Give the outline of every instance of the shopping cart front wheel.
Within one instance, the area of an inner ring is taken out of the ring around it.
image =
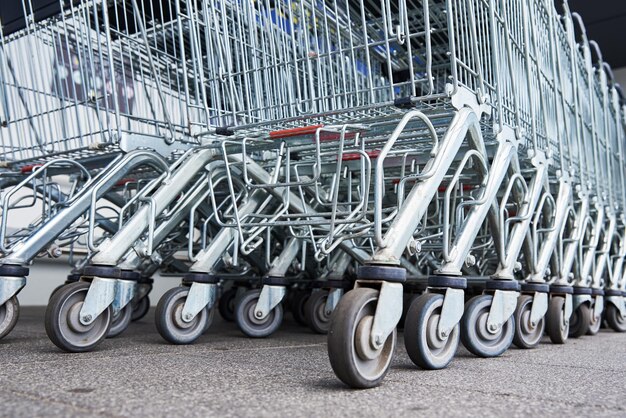
[[[131,321],[133,322],[141,320],[148,313],[151,304],[149,296],[145,296],[141,298],[137,302],[132,304],[132,310]]]
[[[566,300],[565,296],[559,295],[553,295],[550,300],[547,316],[546,332],[554,344],[564,344],[568,338],[569,330],[569,318],[565,318],[565,304]]]
[[[458,347],[460,338],[459,325],[455,325],[449,335],[443,336],[438,330],[441,318],[441,313],[444,301],[444,294],[426,293],[413,300],[407,312],[404,329],[404,335],[405,347],[410,358],[416,365],[424,369],[433,370],[445,368],[454,357]]]
[[[181,286],[168,290],[159,301],[155,311],[155,321],[157,330],[162,337],[167,341],[174,344],[190,344],[194,342],[205,332],[206,332],[212,323],[214,315],[214,310],[206,307],[199,312],[196,316],[189,320],[184,320],[182,316],[183,311],[189,292],[189,286]]]
[[[329,329],[331,312],[327,312],[327,301],[329,294],[329,292],[325,290],[321,290],[312,294],[305,305],[305,315],[310,328],[315,332],[321,334],[327,334]]]
[[[0,306],[0,339],[9,334],[15,326],[17,322],[19,315],[19,303],[18,298],[14,296]]]
[[[591,311],[590,306],[586,303],[580,305],[574,311],[570,318],[569,323],[570,323],[568,336],[571,338],[578,338],[586,334],[589,328],[591,321]]]
[[[53,294],[46,311],[45,320],[45,327],[47,335],[55,345],[65,351],[72,352],[82,352],[91,351],[106,337],[110,329],[112,315],[110,305],[87,326],[80,321],[80,313],[90,286],[89,282],[76,282],[64,286]]]
[[[617,332],[626,332],[626,318],[622,317],[619,309],[613,305],[609,304],[606,309],[606,317],[607,323],[611,329]]]
[[[514,315],[515,323],[515,333],[513,342],[518,348],[527,349],[536,347],[539,343],[543,335],[545,327],[545,321],[544,316],[534,323],[532,320],[533,295],[522,295],[519,299]]]
[[[128,327],[132,319],[133,307],[131,303],[129,303],[120,311],[116,314],[114,314],[112,320],[112,324],[108,334],[107,333],[107,338],[112,338],[117,336],[124,332]]]
[[[276,306],[263,318],[258,317],[257,305],[262,291],[256,288],[245,293],[236,301],[235,318],[235,322],[243,333],[247,336],[253,338],[264,338],[269,336],[276,332],[282,323],[283,317],[283,308],[281,303]]]
[[[372,347],[371,342],[371,331],[378,300],[379,291],[371,288],[356,288],[345,295],[339,302],[332,315],[328,336],[328,353],[331,365],[338,378],[347,385],[354,388],[371,388],[380,384],[388,371],[396,344],[396,333],[395,329],[379,347]]]
[[[497,357],[506,351],[512,343],[515,330],[515,321],[513,315],[499,327],[495,329],[489,329],[489,316],[494,296],[486,294],[473,297],[465,306],[465,311],[461,323],[461,340],[464,346],[472,353],[480,357]]]

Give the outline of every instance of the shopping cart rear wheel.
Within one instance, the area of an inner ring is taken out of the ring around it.
[[[586,334],[588,330],[591,319],[591,313],[589,305],[584,303],[579,305],[577,309],[573,311],[569,321],[569,327],[568,338],[578,338]]]
[[[1,339],[10,333],[15,326],[18,320],[19,314],[19,302],[16,296],[13,296],[2,305],[0,307],[0,339]]]
[[[310,328],[315,332],[321,334],[327,334],[330,324],[330,319],[332,312],[326,312],[326,305],[329,293],[328,291],[322,290],[311,293],[305,306],[305,315]]]
[[[83,325],[80,321],[80,312],[90,286],[89,282],[76,282],[66,285],[55,292],[48,305],[45,316],[45,327],[47,335],[55,345],[65,351],[72,352],[84,352],[92,350],[107,336],[111,325],[111,307],[106,308],[90,325]]]
[[[64,284],[58,285],[58,286],[54,288],[49,297],[48,301],[50,301],[56,292],[61,289],[68,284],[66,283],[62,283]]]
[[[626,318],[621,316],[620,312],[618,308],[612,304],[608,304],[606,308],[606,319],[608,326],[612,329],[617,332],[626,332]]]
[[[148,312],[150,308],[150,300],[149,296],[144,296],[138,301],[133,305],[131,319],[132,322],[138,321],[143,318]]]
[[[569,331],[569,318],[564,318],[565,314],[565,296],[555,295],[550,298],[548,311],[546,319],[546,330],[551,341],[555,344],[564,344],[567,339]]]
[[[500,355],[506,351],[512,343],[515,331],[515,321],[513,316],[509,317],[507,321],[497,329],[493,330],[489,329],[488,324],[488,319],[493,298],[491,295],[480,295],[472,298],[466,303],[463,316],[461,320],[461,340],[464,346],[472,353],[480,357],[495,357]]]
[[[345,294],[333,312],[328,335],[328,354],[332,368],[338,378],[347,385],[354,388],[371,388],[380,384],[388,371],[396,347],[396,330],[392,332],[378,349],[372,347],[370,340],[370,333],[377,305],[379,292],[375,289],[365,288],[357,288]]]
[[[219,300],[218,305],[218,309],[221,317],[225,320],[232,323],[235,319],[235,302],[237,294],[237,287],[233,287],[223,293]]]
[[[302,290],[298,290],[291,300],[290,309],[295,320],[299,325],[308,326],[307,321],[305,313],[305,307],[308,300],[311,295],[311,291]]]
[[[444,337],[438,333],[438,329],[444,298],[442,294],[426,293],[414,299],[410,305],[405,318],[404,337],[405,347],[410,358],[416,365],[424,369],[432,370],[445,368],[453,358],[458,348],[460,335],[458,323],[452,330],[448,336]]]
[[[523,295],[519,297],[516,310],[514,314],[515,324],[515,333],[513,341],[513,344],[519,348],[528,349],[536,347],[539,343],[543,335],[545,327],[545,318],[543,317],[533,325],[531,322],[531,314],[534,298],[532,295]]]
[[[160,300],[156,308],[155,315],[155,321],[158,333],[168,342],[179,345],[190,344],[196,341],[208,328],[212,322],[214,310],[204,307],[194,318],[189,321],[183,320],[182,314],[186,299],[189,292],[189,287],[183,286],[179,286],[166,292]]]
[[[598,317],[594,317],[594,309],[589,309],[591,310],[590,317],[589,326],[587,331],[587,335],[591,335],[591,336],[595,335],[599,332],[602,322],[602,318],[603,316],[601,312]]]
[[[116,316],[115,313],[112,317],[111,326],[109,331],[106,338],[112,338],[117,336],[124,332],[128,327],[131,321],[133,310],[131,303],[128,303]]]
[[[272,335],[280,326],[283,319],[283,309],[282,304],[278,304],[265,318],[260,319],[255,316],[256,305],[262,290],[258,289],[246,291],[236,302],[235,317],[235,321],[242,332],[246,335],[253,338],[262,338]]]

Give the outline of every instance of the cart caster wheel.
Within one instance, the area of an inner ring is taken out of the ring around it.
[[[294,296],[290,307],[292,314],[294,318],[297,323],[303,326],[308,326],[305,310],[306,304],[308,300],[311,295],[311,293],[307,291],[298,291]]]
[[[210,328],[215,317],[215,314],[217,310],[215,307],[215,306],[208,310],[209,320],[207,320],[203,331],[202,334],[206,333]]]
[[[255,338],[262,338],[272,335],[280,326],[283,319],[283,307],[279,303],[264,319],[258,319],[255,315],[255,308],[261,292],[258,288],[247,292],[242,295],[236,303],[235,316],[235,321],[242,332],[247,336]]]
[[[132,305],[132,310],[131,321],[134,322],[140,320],[146,316],[150,308],[150,301],[149,296],[144,296],[143,298],[139,299],[136,303]]]
[[[337,377],[348,386],[355,388],[370,388],[379,385],[388,371],[396,345],[396,329],[379,348],[374,348],[370,342],[370,334],[378,299],[378,291],[367,288],[358,288],[348,292],[340,301],[332,315],[328,336],[328,353],[331,365]]]
[[[562,296],[552,296],[549,303],[546,328],[547,333],[554,344],[564,344],[567,339],[569,331],[569,318],[564,318],[565,298]]]
[[[315,332],[321,334],[327,334],[330,324],[330,319],[332,312],[326,312],[326,304],[329,292],[327,291],[319,291],[317,292],[313,292],[305,305],[305,315],[310,328]]]
[[[54,288],[49,297],[49,303],[52,299],[52,298],[56,292],[63,288],[63,287],[67,285],[67,283],[64,283]]]
[[[602,312],[598,317],[594,317],[593,313],[593,309],[590,308],[590,319],[587,334],[591,336],[595,335],[599,332],[602,322]]]
[[[517,308],[514,314],[515,326],[515,332],[513,340],[513,344],[519,348],[528,349],[536,347],[539,343],[543,335],[545,327],[545,319],[542,317],[537,323],[532,324],[530,320],[533,301],[533,296],[529,295],[522,295],[518,300]]]
[[[480,357],[497,357],[506,351],[512,343],[515,332],[515,320],[512,315],[499,329],[489,330],[487,323],[493,297],[490,295],[480,295],[474,297],[467,302],[464,309],[464,314],[461,320],[461,340],[464,346],[472,353]]]
[[[131,304],[129,303],[116,315],[114,314],[112,315],[111,326],[109,331],[106,338],[112,338],[117,336],[124,332],[128,327],[131,321],[133,309]]]
[[[449,335],[443,338],[437,331],[444,299],[444,295],[432,293],[426,293],[414,299],[407,312],[405,320],[404,339],[405,347],[410,358],[416,365],[424,369],[433,370],[445,368],[453,358],[459,345],[459,325],[457,324]]]
[[[75,282],[67,285],[55,292],[48,305],[45,316],[45,329],[48,336],[55,345],[65,351],[72,352],[84,352],[89,351],[96,347],[107,335],[111,326],[111,307],[106,308],[90,325],[83,325],[79,318],[81,309],[90,286],[88,282]]]
[[[612,329],[617,332],[626,332],[626,318],[622,317],[619,310],[612,304],[610,304],[605,308],[607,325]]]
[[[205,307],[189,322],[184,321],[182,317],[182,313],[187,296],[189,291],[189,287],[180,286],[172,289],[165,293],[158,303],[155,313],[156,328],[160,335],[168,342],[179,345],[192,343],[200,337],[208,328],[212,322],[214,311]]]
[[[20,309],[19,302],[16,296],[14,296],[0,306],[0,339],[1,339],[10,333],[17,323]]]
[[[231,288],[223,293],[219,300],[218,305],[218,309],[221,317],[225,320],[232,323],[235,319],[235,305],[237,293],[237,288]]]
[[[569,323],[569,327],[568,338],[578,338],[586,334],[588,330],[591,319],[591,312],[588,304],[583,303],[573,312],[570,318]]]

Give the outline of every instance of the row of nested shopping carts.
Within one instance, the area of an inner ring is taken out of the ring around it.
[[[512,343],[523,348],[535,347],[546,332],[554,343],[597,332],[602,325],[626,332],[625,101],[596,43],[587,39],[580,16],[570,12],[566,1],[538,0],[16,0],[0,5],[0,162],[0,338],[16,325],[19,309],[16,295],[25,285],[30,266],[38,257],[67,255],[74,270],[51,296],[45,317],[46,332],[54,344],[68,352],[92,351],[105,337],[117,335],[148,311],[154,273],[182,276],[182,283],[160,299],[155,313],[158,332],[172,344],[191,344],[209,329],[216,310],[251,337],[266,337],[278,329],[286,309],[317,332],[328,333],[328,355],[336,376],[351,387],[373,387],[385,377],[396,347],[396,329],[403,325],[406,350],[414,364],[429,370],[447,367],[460,343],[482,358],[501,355]]]

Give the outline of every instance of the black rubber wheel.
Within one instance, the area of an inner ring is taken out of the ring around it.
[[[518,298],[516,310],[514,314],[515,326],[515,332],[513,340],[513,344],[519,348],[528,349],[536,347],[540,342],[544,332],[545,326],[545,319],[542,317],[537,323],[533,324],[531,322],[531,313],[534,297],[530,295],[523,295]]]
[[[114,314],[112,315],[111,326],[107,335],[107,338],[112,338],[117,336],[124,332],[128,327],[130,323],[132,318],[133,308],[131,303],[129,303],[116,315]]]
[[[553,344],[564,344],[567,339],[569,331],[569,318],[564,318],[565,297],[556,295],[550,298],[546,321],[546,331]]]
[[[237,288],[233,287],[223,293],[219,300],[218,305],[218,309],[221,317],[225,320],[232,323],[235,319],[235,305],[237,293]]]
[[[618,308],[609,302],[605,310],[606,314],[606,319],[608,326],[612,329],[617,332],[626,332],[626,317],[622,317]]]
[[[293,297],[291,303],[290,309],[295,320],[299,324],[304,326],[308,326],[305,310],[306,304],[308,300],[311,295],[310,291],[301,290],[296,293]]]
[[[264,319],[258,319],[255,315],[255,308],[261,292],[260,288],[245,292],[236,302],[235,317],[235,321],[242,332],[247,336],[254,338],[262,338],[267,337],[274,333],[281,325],[283,318],[283,309],[282,304],[278,304]]]
[[[168,342],[179,345],[190,344],[197,340],[208,328],[212,322],[214,310],[206,308],[202,310],[189,322],[184,321],[182,317],[182,313],[187,296],[189,292],[189,287],[183,286],[179,286],[166,292],[158,302],[155,313],[155,319],[157,330],[162,337]]]
[[[64,283],[54,288],[49,297],[49,303],[55,293],[59,290],[63,288],[63,287],[67,285],[67,283]]]
[[[499,356],[507,350],[512,343],[515,332],[515,321],[512,315],[499,329],[492,331],[488,329],[487,323],[493,297],[490,295],[480,295],[472,298],[466,303],[463,316],[461,320],[461,340],[463,344],[469,351],[477,356],[486,358]]]
[[[331,316],[331,322],[328,335],[328,353],[331,365],[338,378],[347,385],[354,388],[371,388],[380,384],[388,371],[395,350],[396,340],[396,334],[395,330],[377,350],[370,343],[370,334],[378,299],[379,292],[373,289],[365,288],[358,288],[348,292],[341,300]]]
[[[54,293],[48,305],[45,315],[45,329],[48,336],[55,345],[65,351],[72,352],[84,352],[92,350],[107,336],[111,325],[111,307],[106,308],[90,325],[83,325],[80,321],[80,312],[90,286],[88,282],[77,282],[66,285]]]
[[[145,317],[149,311],[151,302],[149,296],[146,295],[140,299],[135,303],[132,304],[132,308],[131,321],[133,322],[138,321]]]
[[[568,338],[578,338],[586,334],[588,330],[591,319],[591,314],[589,306],[586,302],[580,305],[574,310],[569,321],[569,325]]]
[[[405,320],[404,337],[405,347],[410,358],[416,365],[424,369],[433,370],[445,368],[453,358],[458,348],[460,335],[458,323],[447,337],[442,337],[437,331],[444,299],[444,295],[432,293],[426,293],[414,299],[407,312]]]
[[[312,293],[305,305],[305,315],[310,328],[315,332],[321,334],[327,334],[330,326],[330,320],[332,312],[326,312],[326,305],[329,293],[328,291],[322,290]]]
[[[595,335],[599,332],[602,322],[602,317],[603,319],[602,311],[596,318],[594,315],[594,311],[593,307],[591,308],[590,309],[590,319],[587,334],[591,336]]]
[[[19,315],[20,307],[19,302],[16,296],[13,296],[0,306],[0,339],[1,339],[10,333],[17,323]]]

